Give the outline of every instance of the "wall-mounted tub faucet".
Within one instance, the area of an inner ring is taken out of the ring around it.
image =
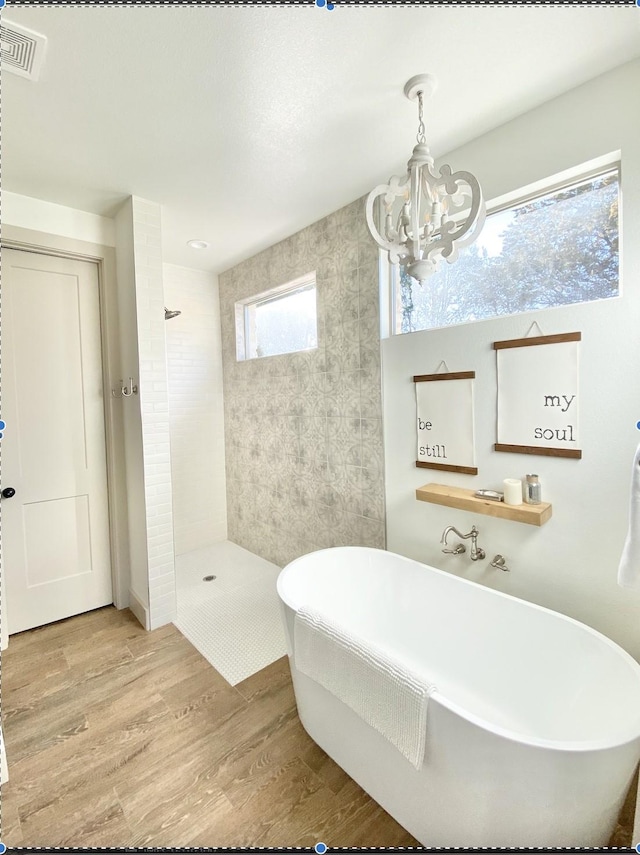
[[[471,539],[470,559],[474,561],[484,559],[486,555],[485,551],[478,546],[477,541],[479,532],[474,525],[468,534],[462,534],[453,526],[447,526],[444,531],[441,538],[441,544],[444,544],[443,553],[449,553],[458,554],[465,551],[463,544],[458,544],[458,546],[452,549],[447,547],[447,538],[451,530],[462,539]],[[460,545],[463,549],[459,549]]]

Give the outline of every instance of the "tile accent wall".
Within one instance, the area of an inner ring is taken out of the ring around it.
[[[229,540],[281,566],[303,554],[321,548],[343,545],[385,546],[383,448],[382,438],[377,248],[366,227],[364,198],[356,201],[219,276],[223,359],[228,525]],[[319,347],[311,351],[236,362],[234,302],[292,280],[315,269],[317,277]]]
[[[227,538],[224,427],[220,319],[217,275],[170,264],[163,264],[165,304],[168,308],[181,310],[181,315],[165,323],[168,373],[175,555],[206,547]]]
[[[176,619],[176,605],[172,507],[171,500],[172,495],[165,334],[161,229],[161,208],[158,204],[133,197],[133,241],[139,363],[139,389],[142,425],[149,589],[149,628],[154,629]]]

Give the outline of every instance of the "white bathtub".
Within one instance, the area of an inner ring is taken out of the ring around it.
[[[276,583],[282,606],[298,713],[307,732],[352,778],[425,846],[496,847],[606,846],[640,757],[640,665],[610,639],[573,619],[395,554],[376,549],[347,547],[321,550],[293,561],[283,569]],[[294,616],[303,605],[321,611],[436,684],[437,690],[429,699],[424,763],[419,771],[387,740],[338,699],[295,667]]]

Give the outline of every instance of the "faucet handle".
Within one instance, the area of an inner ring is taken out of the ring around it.
[[[500,554],[496,554],[490,564],[490,566],[500,569],[504,571],[509,571],[510,569],[506,564],[506,559]]]
[[[458,543],[455,547],[451,548],[445,547],[442,551],[443,553],[456,554],[463,554],[466,550],[465,546],[461,543]]]

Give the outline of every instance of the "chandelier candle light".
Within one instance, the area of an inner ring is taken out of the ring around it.
[[[469,245],[477,238],[485,220],[485,206],[480,185],[471,173],[464,171],[451,172],[451,166],[443,165],[437,175],[434,170],[434,161],[426,141],[423,117],[423,100],[436,90],[436,78],[429,74],[421,74],[411,78],[404,87],[404,93],[407,98],[418,101],[419,115],[417,142],[409,161],[406,176],[392,176],[388,184],[376,186],[369,194],[366,205],[367,222],[372,235],[378,245],[388,251],[391,263],[399,263],[406,268],[408,274],[422,283],[436,270],[442,257],[450,264],[457,260],[459,249]],[[374,202],[380,196],[384,196],[384,236],[377,227],[374,215]]]

